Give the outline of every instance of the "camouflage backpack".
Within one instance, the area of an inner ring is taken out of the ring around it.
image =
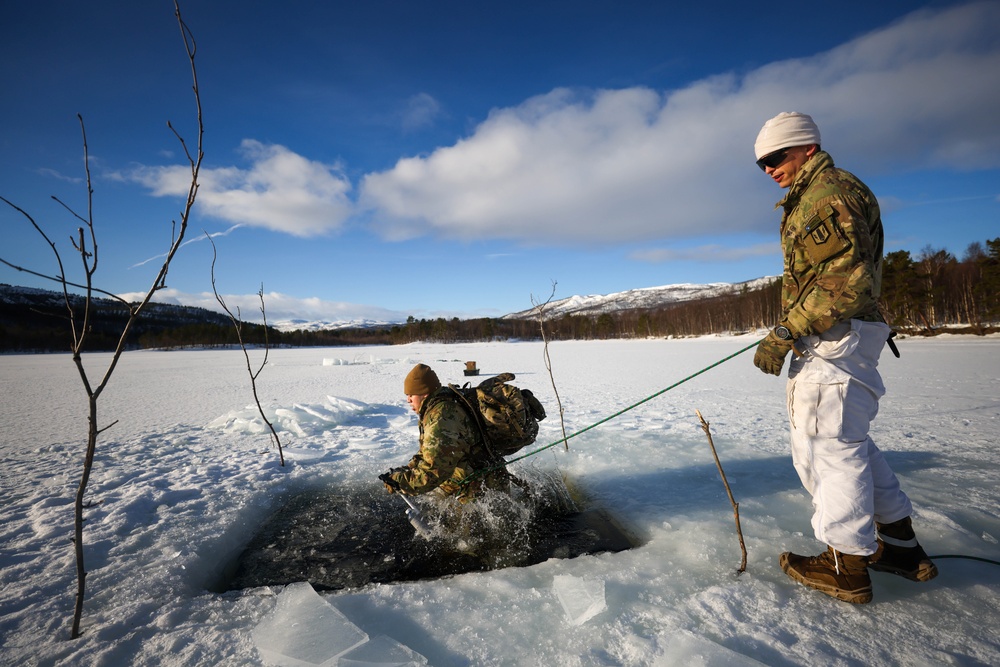
[[[535,441],[538,431],[538,422],[546,417],[544,408],[530,390],[522,389],[506,383],[516,377],[511,373],[502,373],[481,382],[477,387],[452,385],[448,386],[474,418],[484,439],[487,449],[495,456],[509,456]]]

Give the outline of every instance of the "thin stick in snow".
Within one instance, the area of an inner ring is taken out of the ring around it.
[[[704,419],[699,410],[695,410],[706,436],[721,477],[730,501],[733,507],[736,529],[741,550],[742,558],[740,566],[737,570],[737,575],[741,574],[746,571],[747,559],[747,553],[741,529],[738,505],[734,498],[724,472],[713,441],[708,422]]]
[[[554,296],[557,283],[553,280],[552,287],[552,292],[545,302],[540,304],[536,302],[533,296],[530,298],[537,311],[544,352],[544,362],[550,377],[557,403],[561,429],[563,437],[564,449],[568,452],[568,438],[566,432],[564,418],[564,412],[554,378],[549,353],[544,321],[544,309],[551,301]]]
[[[272,423],[268,420],[259,400],[256,381],[267,363],[269,351],[269,343],[267,335],[267,325],[263,294],[263,283],[258,293],[260,301],[260,309],[263,319],[264,349],[264,356],[260,366],[255,372],[252,367],[249,353],[242,335],[242,322],[239,318],[239,309],[238,305],[236,315],[233,314],[216,288],[214,269],[217,256],[215,243],[211,236],[205,233],[213,247],[213,258],[211,268],[211,281],[214,294],[218,302],[230,319],[236,331],[238,341],[246,359],[247,369],[250,377],[253,396],[262,420],[268,427],[279,452],[280,465],[284,467],[283,449],[278,435]]]

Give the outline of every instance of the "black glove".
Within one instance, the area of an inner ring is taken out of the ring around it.
[[[758,345],[754,358],[754,364],[762,371],[779,377],[784,361],[789,351],[793,349],[793,341],[780,339],[773,330]]]
[[[377,476],[384,484],[389,493],[393,493],[401,491],[401,487],[399,483],[391,477],[395,469],[394,469]]]

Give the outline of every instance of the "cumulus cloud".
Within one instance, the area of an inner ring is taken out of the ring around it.
[[[348,195],[351,189],[350,181],[336,167],[312,161],[279,145],[266,145],[254,140],[243,140],[240,151],[250,164],[249,168],[231,167],[201,169],[196,206],[200,213],[224,220],[304,237],[320,235],[339,229],[352,213],[353,205]],[[191,180],[190,169],[186,166],[140,167],[122,176],[148,187],[155,196],[186,196]]]
[[[329,322],[357,321],[368,320],[384,322],[404,321],[408,314],[374,306],[335,301],[329,301],[313,297],[295,297],[277,292],[270,292],[263,295],[268,324],[277,324],[290,321]],[[156,292],[155,302],[203,308],[215,312],[223,312],[213,292],[190,293],[174,289],[164,289]],[[260,297],[257,293],[249,294],[223,294],[222,296],[230,310],[235,314],[239,308],[241,320],[261,322]],[[136,292],[117,295],[129,301],[141,300],[146,294]]]
[[[762,122],[782,110],[811,112],[821,127],[824,145],[841,165],[867,174],[884,169],[979,169],[1000,167],[1000,46],[994,33],[1000,22],[1000,4],[989,1],[935,13],[923,11],[815,57],[773,63],[742,76],[721,75],[666,93],[643,88],[593,91],[556,90],[512,108],[497,109],[465,139],[424,156],[401,159],[391,170],[366,175],[360,185],[360,202],[385,238],[401,239],[429,233],[457,239],[506,238],[530,243],[630,241],[698,236],[708,229],[717,234],[770,230],[774,220],[769,206],[783,194],[764,183],[753,164],[752,143]]]
[[[557,89],[513,107],[495,109],[468,137],[424,155],[400,159],[392,169],[363,176],[356,195],[340,168],[308,159],[282,146],[245,140],[240,148],[248,165],[203,169],[197,203],[199,212],[227,221],[309,238],[337,230],[351,218],[368,223],[386,239],[401,240],[429,234],[459,240],[507,239],[529,244],[590,244],[649,241],[773,231],[773,203],[783,195],[753,167],[753,141],[763,121],[783,110],[811,112],[821,127],[824,145],[840,164],[869,178],[883,170],[990,169],[1000,167],[1000,45],[994,31],[1000,20],[1000,2],[983,2],[939,12],[921,11],[817,56],[772,63],[741,75],[723,73],[668,92],[639,87],[613,90]],[[191,178],[187,166],[139,168],[127,175],[160,196],[184,196]],[[402,117],[404,129],[430,125],[442,113],[439,102],[427,93],[412,96]]]

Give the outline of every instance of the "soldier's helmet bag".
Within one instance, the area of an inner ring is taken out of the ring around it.
[[[507,383],[516,377],[511,373],[502,373],[484,381],[475,387],[448,385],[460,404],[464,405],[476,422],[488,449],[494,456],[510,456],[535,441],[538,431],[538,422],[546,417],[543,406],[530,390],[522,389]]]

